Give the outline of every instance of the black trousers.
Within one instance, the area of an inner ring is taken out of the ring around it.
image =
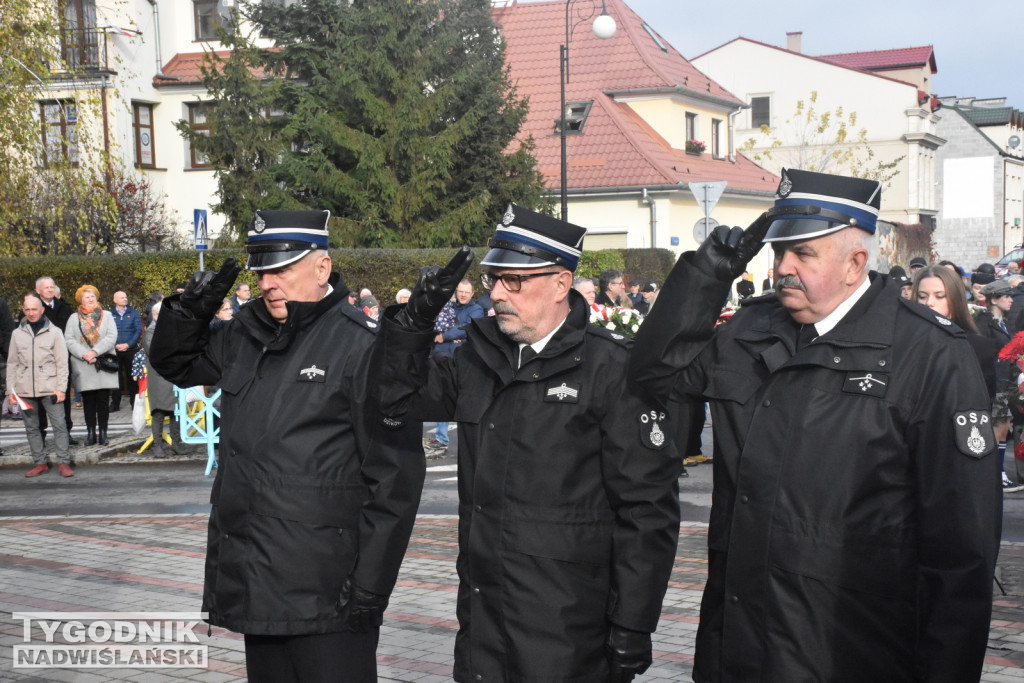
[[[80,392],[83,403],[83,411],[85,420],[87,427],[90,431],[94,430],[98,427],[102,430],[106,430],[108,426],[109,406],[109,394],[111,390],[105,389]]]
[[[343,632],[314,635],[292,636],[279,636],[245,635],[246,665],[249,683],[377,683],[376,652],[379,636],[379,628],[366,633]]]
[[[119,368],[118,372],[119,384],[119,390],[111,390],[111,408],[115,410],[119,409],[121,402],[122,395],[127,389],[130,404],[134,406],[135,397],[138,392],[138,385],[131,373],[133,361],[138,349],[130,349],[124,351],[116,350],[115,354],[118,360]]]

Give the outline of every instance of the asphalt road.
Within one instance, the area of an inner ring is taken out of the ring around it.
[[[0,517],[39,515],[103,514],[167,514],[205,512],[209,510],[209,497],[214,477],[203,476],[204,464],[196,461],[163,463],[151,462],[129,464],[104,462],[94,465],[79,465],[73,478],[63,479],[53,469],[47,474],[31,479],[24,478],[26,467],[0,467]],[[428,470],[420,506],[420,514],[457,514],[457,457],[458,429],[450,431],[451,444],[447,456],[428,461]],[[691,468],[691,477],[680,480],[683,515],[687,521],[706,521],[710,507],[711,465]],[[424,435],[432,435],[432,423]]]
[[[104,514],[166,514],[204,512],[209,510],[209,496],[214,476],[204,477],[204,462],[193,461],[174,463],[101,464],[77,466],[75,478],[64,479],[51,470],[48,474],[32,479],[24,478],[25,467],[0,467],[0,517],[41,515]],[[428,461],[428,470],[420,507],[420,514],[457,514],[457,467],[455,453],[458,436],[457,429],[450,432],[451,444],[448,456]],[[708,522],[711,501],[711,464],[688,467],[689,477],[680,479],[680,503],[683,521]],[[1024,542],[1024,491],[1004,495],[1003,541]],[[705,452],[711,453],[711,433],[709,425],[704,432]],[[1012,478],[1017,463],[1011,456],[1006,460]]]

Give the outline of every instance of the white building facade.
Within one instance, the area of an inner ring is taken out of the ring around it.
[[[879,162],[894,163],[897,172],[883,192],[880,219],[892,223],[933,225],[938,211],[936,188],[936,153],[945,141],[936,132],[938,120],[932,96],[919,88],[923,83],[902,80],[877,72],[848,67],[800,53],[797,49],[785,49],[740,37],[691,60],[694,65],[751,106],[737,120],[737,138],[753,141],[752,153],[761,155],[760,163],[776,173],[784,166],[797,166],[828,145],[840,150],[853,146],[852,135],[861,128],[867,133],[863,145],[874,155],[870,160],[861,152],[857,159],[868,168]],[[808,115],[797,114],[799,101],[809,108],[812,93],[817,95],[813,106],[818,115],[842,109],[844,116],[855,111],[856,119],[846,143],[834,145],[835,139],[817,139],[807,129]],[[825,172],[850,173],[849,169],[821,167],[812,169]],[[902,78],[914,78],[914,72],[897,72]],[[762,124],[772,129],[769,134],[762,133]],[[772,141],[782,144],[771,150]],[[763,158],[767,149],[772,158]]]

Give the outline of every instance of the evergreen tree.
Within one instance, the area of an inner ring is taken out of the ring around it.
[[[289,6],[268,2],[244,5],[243,16],[222,39],[233,51],[223,60],[212,56],[204,71],[204,84],[218,103],[208,116],[210,136],[195,136],[181,123],[178,129],[218,167],[220,209],[239,236],[255,208],[324,208],[332,210],[332,242],[340,246],[454,246],[463,242],[481,244],[510,200],[531,207],[541,202],[542,180],[531,155],[531,140],[515,140],[528,106],[510,84],[502,40],[492,22],[488,0],[307,0]],[[257,34],[270,39],[275,46],[266,50],[256,46]],[[252,34],[241,33],[244,25],[255,27]]]

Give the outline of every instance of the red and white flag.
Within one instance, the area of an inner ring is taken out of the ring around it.
[[[11,396],[20,410],[30,410],[34,408],[26,402],[19,396],[15,392],[11,392]]]

